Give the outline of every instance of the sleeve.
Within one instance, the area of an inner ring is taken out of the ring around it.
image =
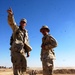
[[[51,49],[57,47],[57,42],[54,37],[50,36],[49,36],[48,40],[46,41],[48,41],[46,45],[45,46],[46,49]]]
[[[17,27],[16,23],[14,19],[14,15],[8,14],[8,23],[12,29],[14,31],[18,29],[18,25]]]
[[[29,42],[28,31],[26,29],[26,37],[25,35],[26,39],[25,37],[25,43],[29,44]]]
[[[56,47],[57,47],[57,42],[55,38],[51,36],[50,35],[51,45],[51,46]]]
[[[28,32],[26,29],[26,33],[25,42],[24,43],[27,51],[31,51],[32,49],[32,48],[29,43]]]

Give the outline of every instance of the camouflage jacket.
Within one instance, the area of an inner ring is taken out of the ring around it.
[[[22,29],[18,26],[17,25],[14,19],[14,16],[9,14],[8,17],[8,22],[13,31],[13,37],[12,35],[13,39],[13,42],[11,47],[12,51],[13,49],[16,50],[15,48],[18,48],[20,50],[26,46],[26,48],[25,49],[29,51],[31,51],[32,48],[31,47],[29,44],[28,37],[28,33],[26,29],[24,30],[20,30]],[[21,48],[20,49],[20,47],[21,47]]]
[[[49,35],[47,35],[42,38],[42,42],[41,46],[44,46],[45,48],[46,49],[41,49],[41,59],[46,59],[50,58],[51,59],[55,59],[55,54],[53,48],[55,48],[57,46],[57,42],[56,41],[52,36],[48,34]]]

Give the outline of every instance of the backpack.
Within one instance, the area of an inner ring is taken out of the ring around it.
[[[13,33],[10,38],[10,45],[12,45],[13,41]]]

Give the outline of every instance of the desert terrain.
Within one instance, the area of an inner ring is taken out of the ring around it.
[[[55,69],[54,71],[54,75],[75,75],[75,69]],[[13,75],[12,69],[6,68],[7,69],[2,68],[4,69],[0,69],[0,75]],[[27,73],[26,71],[26,75],[29,75],[29,72],[33,71],[31,70],[36,70],[37,72],[37,74],[35,75],[42,75],[42,69],[38,68],[35,68],[31,69],[33,68],[28,68]]]

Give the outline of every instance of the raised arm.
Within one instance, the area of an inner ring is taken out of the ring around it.
[[[9,24],[13,31],[19,28],[17,27],[19,26],[17,26],[15,21],[14,18],[13,12],[11,8],[10,8],[7,10],[8,14],[8,24]]]

